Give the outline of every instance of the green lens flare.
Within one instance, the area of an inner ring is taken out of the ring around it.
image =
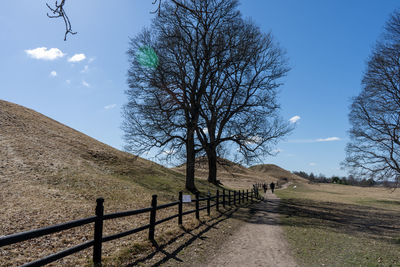
[[[148,46],[142,46],[137,52],[136,57],[140,65],[144,67],[153,68],[157,68],[159,61],[158,62],[158,57],[154,49]]]

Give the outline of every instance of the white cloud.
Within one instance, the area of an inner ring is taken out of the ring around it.
[[[48,60],[54,60],[62,57],[66,55],[59,49],[57,48],[52,48],[48,49],[45,47],[37,47],[39,48],[25,50],[26,54],[31,57],[35,59]]]
[[[295,116],[294,116],[288,120],[292,123],[296,123],[299,119],[300,121],[301,117],[297,115]]]
[[[314,162],[310,162],[309,165],[311,166],[315,166],[318,165]]]
[[[82,68],[81,73],[85,73],[89,72],[89,66],[87,65],[85,65],[83,69]]]
[[[82,53],[80,54],[76,54],[69,58],[68,61],[69,62],[79,62],[85,59],[87,57]]]
[[[116,104],[112,104],[104,106],[105,107],[103,108],[107,110],[112,109],[116,107]]]
[[[69,84],[72,82],[70,80],[66,80],[66,83]]]
[[[334,141],[338,141],[342,140],[338,137],[327,137],[329,138],[324,138],[316,139],[316,142],[326,142]]]
[[[291,143],[309,143],[326,142],[339,141],[342,139],[338,137],[329,137],[327,138],[310,139],[306,139],[290,140],[287,142]]]
[[[90,84],[83,80],[82,83],[82,85],[86,87],[90,87]]]
[[[57,76],[57,72],[53,70],[53,71],[50,72],[50,76],[55,77]]]
[[[89,58],[88,62],[91,63],[96,59],[94,57],[90,57],[92,58]]]

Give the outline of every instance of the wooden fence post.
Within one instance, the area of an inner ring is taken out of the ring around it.
[[[246,191],[246,200],[248,203],[249,198],[248,189]]]
[[[250,193],[251,198],[251,202],[253,202],[253,190],[251,190],[251,195]]]
[[[231,206],[231,190],[228,190],[228,205]]]
[[[216,195],[216,210],[219,211],[219,191],[217,188]]]
[[[236,192],[234,189],[233,194],[233,200],[235,206],[236,204]]]
[[[246,191],[242,190],[242,201],[244,204],[245,200],[245,192]]]
[[[154,241],[155,223],[156,219],[157,203],[157,195],[153,195],[151,205],[152,209],[150,212],[150,219],[149,236],[149,240]]]
[[[178,219],[178,224],[181,225],[182,225],[182,221],[183,205],[183,194],[181,190],[179,193],[179,198],[178,213],[179,214]]]
[[[96,199],[96,203],[97,203],[95,211],[96,218],[94,226],[94,235],[93,256],[93,260],[94,266],[101,266],[102,243],[103,222],[104,208],[103,204],[105,199],[101,198],[97,198],[99,199]]]
[[[210,196],[211,198],[210,192],[208,192],[207,203],[207,215],[210,216]]]
[[[241,192],[242,191],[238,190],[238,203],[240,206],[241,202]]]
[[[225,189],[223,189],[223,207],[225,210]]]
[[[196,204],[195,202],[196,206],[196,218],[198,221],[200,217],[199,214],[199,192],[196,192]]]

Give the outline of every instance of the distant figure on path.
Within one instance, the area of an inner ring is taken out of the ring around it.
[[[265,182],[263,185],[264,193],[266,193],[267,189],[267,185]]]
[[[271,182],[270,187],[273,194],[274,192],[275,186],[274,182]]]

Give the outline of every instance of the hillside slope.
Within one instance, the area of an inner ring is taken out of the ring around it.
[[[161,190],[172,193],[176,187],[184,187],[184,177],[177,173],[162,166],[152,162],[115,149],[60,123],[30,109],[8,102],[0,100],[0,183],[0,199],[3,204],[0,210],[3,215],[6,210],[11,213],[7,219],[2,215],[0,220],[8,220],[12,226],[14,221],[20,221],[19,214],[30,213],[25,210],[27,206],[34,207],[36,216],[30,217],[23,228],[30,228],[47,223],[52,223],[58,220],[51,216],[44,220],[40,207],[45,204],[47,214],[59,214],[55,209],[66,208],[65,220],[93,213],[91,209],[96,198],[101,196],[106,199],[106,208],[119,210],[134,206],[141,206],[151,198],[151,194]],[[4,229],[0,227],[0,234],[8,233],[14,229]],[[170,186],[173,182],[177,185]],[[47,207],[47,203],[53,204]]]
[[[262,164],[258,165],[255,165],[250,167],[249,169],[255,171],[259,173],[262,173],[269,176],[278,181],[278,180],[291,182],[295,181],[300,182],[306,182],[308,181],[303,178],[298,176],[278,166],[273,164]]]
[[[279,181],[282,183],[289,181],[296,180],[303,181],[304,179],[299,177],[284,169],[272,164],[266,164],[258,165],[247,168],[237,163],[235,163],[226,159],[219,158],[217,166],[217,179],[224,185],[233,188],[245,189],[250,187],[255,183],[267,183]],[[201,157],[196,160],[196,176],[205,180],[208,176],[208,165],[207,158]],[[184,174],[186,169],[186,165],[182,165],[172,169],[183,174]]]
[[[0,236],[94,215],[95,198],[104,197],[105,213],[141,208],[150,206],[151,194],[158,194],[160,203],[176,200],[178,192],[184,188],[185,180],[183,175],[152,162],[115,149],[39,113],[16,104],[0,100],[0,202]],[[88,240],[93,233],[83,227],[74,232],[63,233],[62,238],[50,237],[55,243],[48,242],[49,238],[26,242],[0,250],[0,266],[9,266],[11,262],[16,265],[47,254],[56,248],[61,248],[80,240]],[[104,230],[109,233],[137,226],[148,220],[145,213],[142,218],[138,215],[134,222],[122,219],[115,223],[111,221]],[[111,242],[109,246],[122,247],[128,238],[116,244]],[[70,266],[78,264],[66,258],[65,264]],[[196,182],[199,188],[205,190],[206,185]],[[85,258],[77,254],[77,258]]]
[[[15,104],[0,100],[0,125],[1,129],[0,136],[0,157],[1,173],[5,175],[12,175],[17,176],[21,173],[25,174],[40,175],[50,175],[64,169],[72,167],[77,170],[83,167],[86,170],[89,164],[95,172],[99,170],[103,171],[108,170],[123,174],[127,173],[145,171],[150,168],[155,169],[157,173],[170,173],[170,171],[149,161],[135,157],[127,153],[117,150],[60,123],[34,111]],[[131,168],[126,169],[127,166]]]

